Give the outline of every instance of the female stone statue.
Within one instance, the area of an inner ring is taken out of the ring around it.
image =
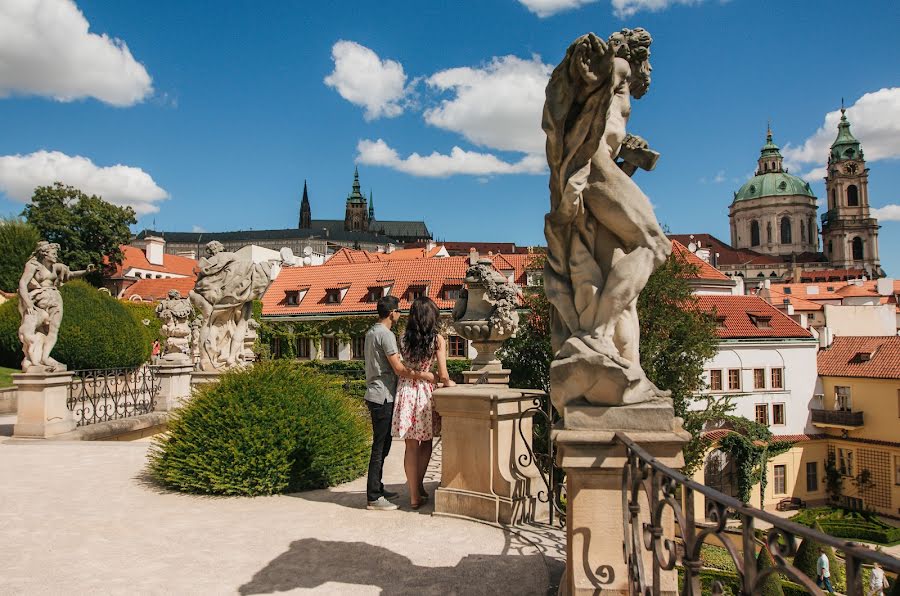
[[[569,48],[563,61],[554,71],[547,87],[543,119],[550,176],[551,209],[544,222],[549,252],[545,269],[545,290],[553,309],[552,336],[556,357],[551,370],[552,398],[559,409],[572,399],[583,397],[596,404],[617,405],[654,399],[661,394],[645,377],[639,363],[639,328],[635,303],[651,272],[668,258],[672,246],[657,222],[649,200],[630,177],[637,168],[652,169],[659,154],[648,150],[644,139],[627,134],[625,127],[631,112],[631,98],[639,99],[648,91],[650,80],[649,48],[652,37],[642,29],[623,29],[604,42],[592,33],[578,38]]]
[[[63,304],[61,295],[58,289],[63,283],[83,276],[94,269],[90,264],[86,270],[72,271],[65,265],[58,262],[58,244],[40,240],[31,258],[27,261],[18,288],[19,308],[21,319],[18,335],[23,347],[24,357],[22,364],[22,372],[54,372],[66,370],[66,366],[50,356],[57,340],[58,333],[63,314]]]

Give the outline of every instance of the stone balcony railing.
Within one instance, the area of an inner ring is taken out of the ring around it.
[[[864,418],[863,411],[836,410],[811,409],[813,425],[844,427],[855,428],[864,426]]]

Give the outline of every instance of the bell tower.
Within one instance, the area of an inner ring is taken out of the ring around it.
[[[360,189],[359,177],[357,168],[354,173],[354,181],[352,187],[352,191],[348,196],[346,200],[345,223],[344,228],[348,231],[368,231],[369,223],[367,199],[361,194]]]
[[[872,277],[882,277],[878,249],[878,221],[871,216],[868,192],[868,173],[861,144],[850,132],[850,123],[842,105],[837,137],[830,148],[825,181],[828,210],[822,217],[822,235],[825,255],[835,268],[862,268]]]

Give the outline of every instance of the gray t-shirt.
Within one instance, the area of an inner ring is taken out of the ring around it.
[[[378,404],[394,401],[397,384],[397,377],[388,361],[388,357],[398,352],[396,338],[392,332],[380,323],[376,323],[367,333],[365,339],[365,367],[367,387],[365,400]]]

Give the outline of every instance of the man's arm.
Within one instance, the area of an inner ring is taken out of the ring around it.
[[[430,372],[424,372],[411,370],[402,363],[399,353],[394,353],[387,356],[389,362],[395,374],[399,377],[407,378],[415,380],[421,379],[433,383],[435,382],[434,374]]]

